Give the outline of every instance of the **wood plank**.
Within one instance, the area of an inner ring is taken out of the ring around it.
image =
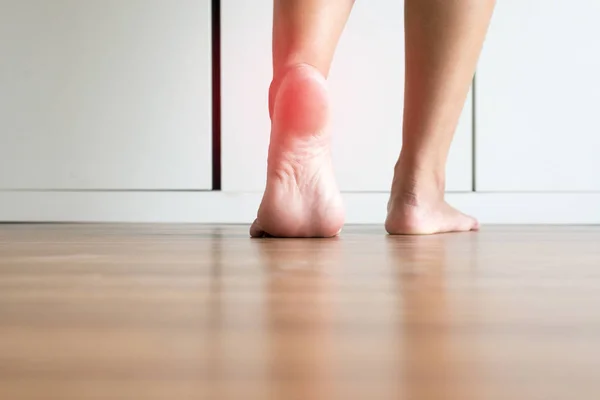
[[[242,398],[329,399],[378,398],[516,399],[593,398],[599,391],[600,316],[594,305],[600,303],[600,227],[490,227],[476,233],[415,237],[387,237],[379,226],[347,227],[340,238],[329,240],[249,240],[246,226],[172,225],[0,225],[0,399],[227,399]]]

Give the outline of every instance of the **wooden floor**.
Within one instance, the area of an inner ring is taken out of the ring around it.
[[[505,399],[509,400],[600,399],[600,227],[485,227],[481,232],[420,237],[387,237],[381,227],[347,227],[339,239],[321,240],[248,239],[247,227],[175,225],[0,225],[0,399],[172,399],[299,399]]]

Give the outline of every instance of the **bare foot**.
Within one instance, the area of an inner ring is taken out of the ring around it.
[[[420,182],[414,179],[402,179],[395,176],[388,208],[388,214],[385,225],[386,230],[390,234],[424,235],[449,232],[461,232],[479,229],[479,224],[476,219],[460,212],[448,204],[444,199],[443,185],[438,185]]]
[[[273,236],[278,237],[335,237],[341,230],[344,220],[344,212],[340,194],[335,181],[330,154],[329,103],[325,79],[316,69],[308,65],[299,65],[289,69],[283,78],[275,96],[269,152],[266,189],[258,212],[258,216],[250,230],[250,236],[255,237]]]

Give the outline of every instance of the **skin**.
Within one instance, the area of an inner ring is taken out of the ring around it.
[[[321,73],[323,77],[327,78],[338,42],[350,14],[354,0],[338,0],[334,1],[318,0],[274,0],[273,36],[272,50],[273,58],[273,82],[270,89],[270,112],[272,116],[273,101],[281,79],[284,75],[287,68],[300,64],[308,64],[313,66]]]
[[[326,81],[337,44],[353,5],[352,0],[276,0],[274,4],[273,43],[273,75],[269,96],[269,110],[272,122],[266,190],[256,220],[251,228],[251,236],[304,237],[327,237],[337,235],[343,226],[344,210],[331,166],[329,117],[330,109]],[[478,222],[448,205],[444,199],[446,161],[456,126],[464,104],[494,7],[494,0],[405,0],[406,69],[403,146],[395,167],[385,228],[391,234],[428,234],[479,229]]]

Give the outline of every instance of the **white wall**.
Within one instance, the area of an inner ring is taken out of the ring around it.
[[[482,56],[477,76],[477,190],[499,192],[585,192],[600,191],[600,120],[597,115],[600,102],[600,24],[600,0],[547,1],[543,0],[501,0],[498,4]]]
[[[112,190],[167,189],[211,189],[211,52],[210,1],[205,0],[0,0],[0,189],[108,189]]]
[[[270,77],[270,2],[223,0],[223,192],[202,192],[211,187],[211,98],[210,3],[206,0],[0,0],[0,221],[251,222],[260,201],[268,139],[267,88]],[[471,106],[468,102],[453,146],[449,169],[449,189],[462,192],[447,195],[451,204],[479,217],[483,223],[600,223],[600,120],[596,117],[600,84],[598,48],[600,4],[595,0],[551,2],[540,0],[499,0],[477,74],[475,111],[476,129],[471,131]],[[340,45],[330,80],[336,106],[335,150],[337,171],[348,207],[348,223],[383,223],[391,170],[400,145],[402,67],[402,1],[373,0],[358,2]],[[474,137],[476,170],[471,170]],[[468,192],[475,178],[477,192]]]
[[[333,159],[340,190],[351,192],[383,192],[389,190],[393,174],[393,168],[401,149],[404,81],[404,48],[403,1],[370,0],[356,2],[337,49],[329,79],[332,102]],[[222,0],[222,97],[223,189],[228,192],[249,191],[260,191],[264,189],[270,126],[268,111],[268,88],[271,78],[272,2],[247,2],[235,0]],[[448,163],[447,190],[452,191],[472,191],[472,103],[469,95],[457,130]]]

